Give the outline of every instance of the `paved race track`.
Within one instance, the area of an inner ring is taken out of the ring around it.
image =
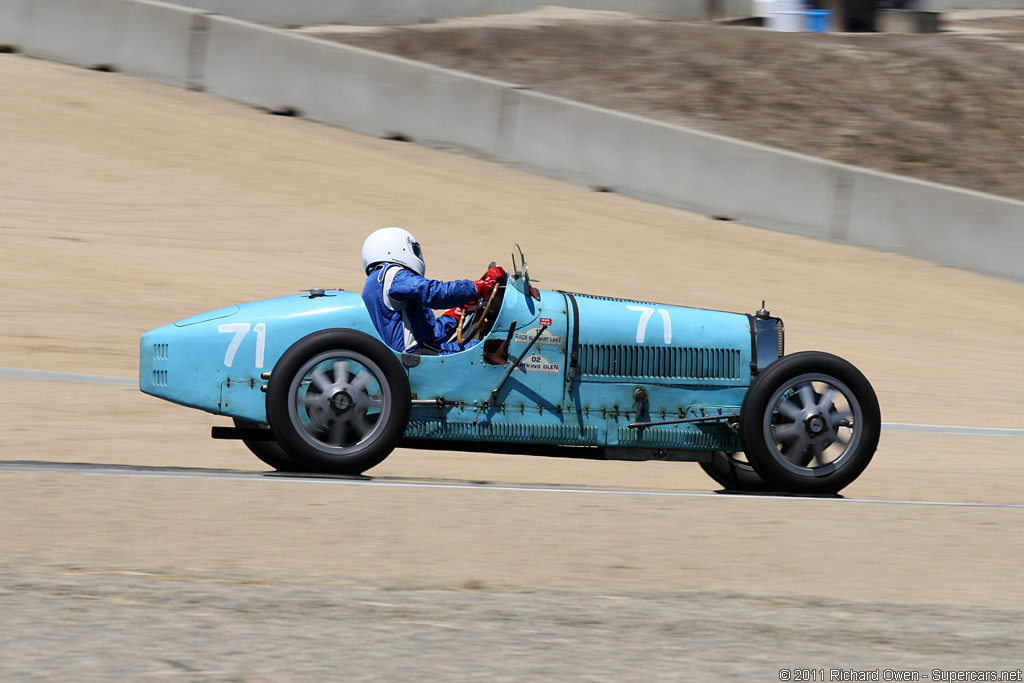
[[[0,625],[0,680],[593,680],[777,680],[783,668],[1013,670],[1024,665],[1024,496],[1024,388],[1024,286],[902,257],[777,234],[544,179],[446,151],[368,138],[129,78],[0,54],[0,366],[31,372],[0,374]],[[78,381],[69,375],[132,378],[142,331],[206,310],[313,287],[361,285],[358,248],[367,231],[392,223],[412,229],[424,244],[431,276],[473,277],[520,243],[541,286],[750,312],[763,300],[786,320],[789,351],[816,348],[846,356],[872,379],[888,425],[956,425],[987,429],[963,434],[889,428],[869,469],[836,500],[710,495],[716,487],[694,464],[567,461],[525,457],[398,451],[360,483],[268,477],[241,444],[210,440],[209,427],[227,421],[158,401],[121,382]],[[859,503],[860,499],[955,505]]]

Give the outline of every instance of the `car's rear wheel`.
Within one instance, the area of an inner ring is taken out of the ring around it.
[[[250,439],[242,439],[243,444],[258,458],[267,465],[278,471],[289,472],[299,472],[303,469],[290,458],[280,445],[274,440]],[[234,417],[234,426],[241,429],[265,429],[269,432],[270,426]]]
[[[881,428],[881,416],[876,396],[868,380],[850,363],[836,356],[820,352],[801,352],[783,358],[773,363],[755,379],[744,400],[740,420],[740,438],[754,471],[764,479],[770,489],[802,494],[834,494],[854,481],[868,465],[876,450]]]
[[[270,426],[286,454],[306,471],[357,475],[380,463],[390,454],[404,433],[410,415],[411,399],[408,379],[396,355],[380,342],[362,332],[336,329],[314,333],[297,342],[285,353],[272,371],[267,392],[267,414]]]

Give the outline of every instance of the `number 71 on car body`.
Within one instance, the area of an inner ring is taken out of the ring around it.
[[[672,338],[672,329],[670,316],[668,311],[663,308],[656,308],[645,306],[627,305],[628,310],[640,312],[641,316],[638,324],[636,338],[637,343],[645,343],[647,327],[650,320],[657,310],[663,320],[664,344],[671,344]]]
[[[259,369],[263,368],[266,344],[266,324],[261,322],[253,326],[249,323],[231,323],[218,325],[218,333],[233,333],[234,335],[227,348],[224,359],[224,365],[229,368],[233,367],[234,360],[242,341],[251,329],[256,334],[255,368]]]

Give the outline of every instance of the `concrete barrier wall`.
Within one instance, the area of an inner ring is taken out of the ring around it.
[[[369,51],[296,35],[224,17],[210,17],[204,86],[211,93],[276,111],[294,109],[300,115],[372,135],[409,138],[426,143],[458,144],[488,157],[496,157],[503,98],[509,85]]]
[[[899,253],[995,275],[1024,281],[1024,202],[1007,199],[927,182],[912,181],[896,176],[857,169],[852,183],[848,224],[839,241]]]
[[[838,170],[821,160],[631,116],[528,91],[519,91],[513,135],[514,144],[506,160],[525,168],[594,187],[606,188],[641,198],[682,207],[707,214],[824,238],[831,224]]]
[[[110,65],[122,71],[178,85],[200,86],[215,94],[274,111],[287,111],[371,135],[409,138],[418,142],[459,146],[489,158],[543,174],[762,227],[897,252],[1024,282],[1024,203],[848,166],[585,105],[494,81],[232,19],[142,0],[0,0],[0,44],[14,45],[26,53],[85,66]]]
[[[183,0],[181,4],[275,27],[291,27],[321,24],[388,25],[416,24],[457,17],[524,12],[545,5],[553,5],[582,9],[624,11],[659,20],[710,20],[708,0],[289,0]],[[753,0],[717,0],[719,16],[751,16]]]
[[[109,68],[145,78],[181,86],[192,85],[200,65],[196,63],[200,58],[192,33],[202,32],[206,12],[145,0],[130,2],[122,0],[1,0],[0,5],[0,21],[6,15],[16,19],[17,25],[0,29],[0,43],[14,43],[22,52],[47,59],[95,68]]]
[[[27,0],[0,0],[0,46],[7,47],[21,45],[21,31],[27,26],[24,17],[24,9],[27,4]]]

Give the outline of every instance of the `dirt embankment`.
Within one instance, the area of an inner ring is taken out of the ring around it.
[[[511,82],[585,102],[846,163],[1024,200],[1024,18],[1016,15],[976,13],[948,23],[952,30],[930,35],[874,34],[790,34],[736,26],[652,22],[618,13],[551,11],[399,28],[313,27],[304,31],[319,36]]]

